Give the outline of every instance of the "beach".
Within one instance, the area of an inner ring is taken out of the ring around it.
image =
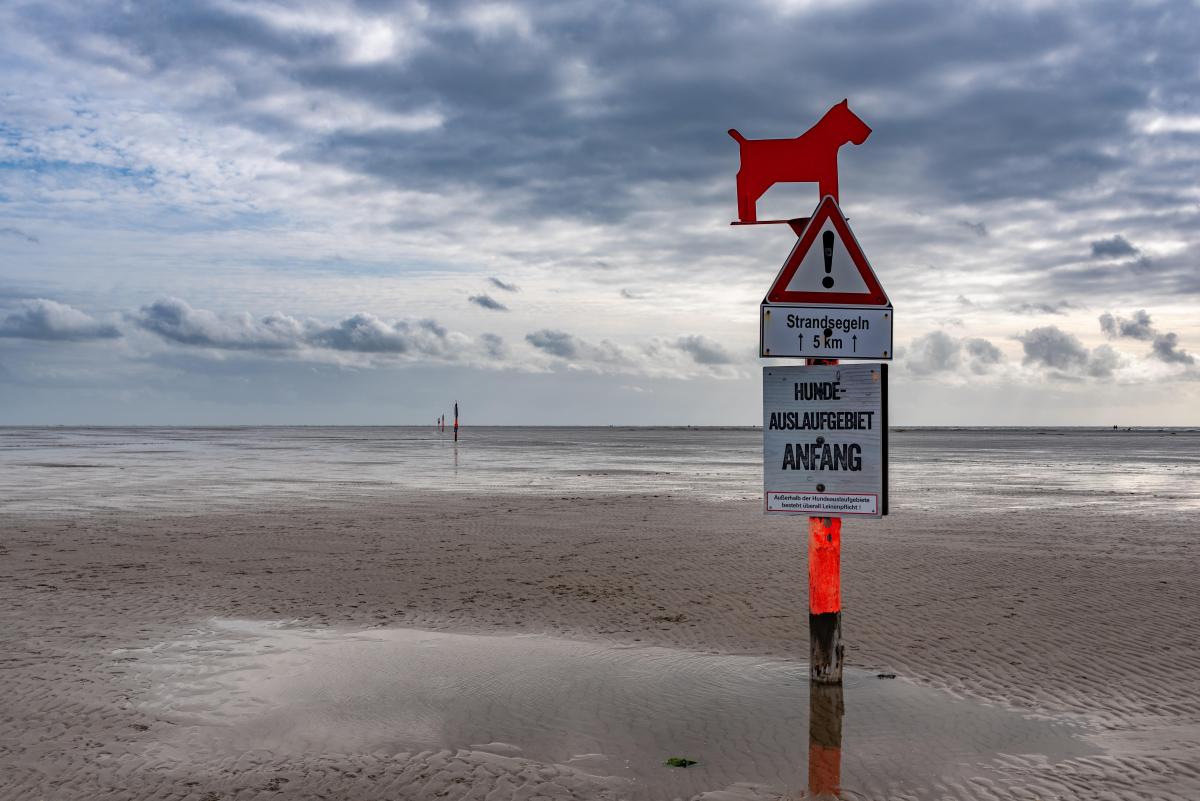
[[[1111,4],[807,2],[725,3],[313,2],[0,2],[0,801],[1200,801],[1200,0]]]
[[[557,761],[520,742],[454,742],[409,751],[346,738],[323,745],[236,745],[237,733],[289,697],[277,684],[317,660],[307,643],[327,632],[359,641],[400,629],[452,635],[533,636],[540,649],[562,641],[628,651],[647,663],[753,657],[772,667],[808,659],[804,519],[764,516],[753,478],[754,431],[670,433],[692,456],[630,477],[603,444],[569,480],[540,482],[576,456],[548,457],[549,446],[528,458],[536,490],[492,475],[429,487],[428,476],[454,476],[453,452],[435,439],[437,469],[353,487],[288,478],[281,490],[206,495],[160,465],[141,478],[100,477],[88,463],[118,464],[114,453],[73,439],[68,458],[46,457],[45,432],[7,434],[0,544],[0,798],[64,798],[428,798],[647,797],[647,788],[620,783],[630,771],[593,753]],[[844,798],[1194,798],[1200,795],[1200,527],[1195,523],[1197,434],[1188,432],[1088,432],[1090,450],[1051,432],[897,433],[893,514],[881,521],[847,521],[842,534],[846,665],[860,672],[845,690],[847,738],[841,756]],[[916,744],[948,735],[927,719],[884,744],[853,751],[851,730],[870,719],[874,680],[1013,716],[978,730],[1041,720],[1070,730],[1037,752],[1022,752],[1021,742],[974,756],[966,768]],[[773,765],[688,794],[713,798],[797,797],[802,793]],[[221,688],[253,672],[270,647],[291,653],[245,689],[245,704],[222,705]],[[459,477],[480,454],[465,437],[458,451]],[[607,702],[581,692],[579,710],[595,710]],[[69,482],[78,482],[74,504],[54,499]],[[1116,452],[1114,477],[1091,467]],[[714,662],[704,670],[750,671],[739,663]],[[780,738],[744,750],[746,765]],[[1013,477],[1006,484],[979,480],[987,470]],[[706,477],[695,464],[725,462]],[[756,771],[784,779],[754,782]],[[1052,488],[1037,478],[1060,475]],[[147,443],[171,438],[141,433]]]

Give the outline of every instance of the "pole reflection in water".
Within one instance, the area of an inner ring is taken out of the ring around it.
[[[840,782],[842,723],[844,711],[842,686],[838,684],[823,684],[811,683],[810,689],[808,791],[810,797],[837,798]]]

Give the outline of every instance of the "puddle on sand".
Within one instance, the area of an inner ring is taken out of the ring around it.
[[[805,663],[755,657],[711,655],[657,647],[625,647],[536,636],[463,635],[408,629],[339,630],[298,628],[263,622],[219,620],[151,650],[139,663],[150,671],[154,689],[139,707],[176,722],[177,741],[158,742],[155,750],[175,751],[181,758],[264,749],[280,755],[417,752],[429,749],[473,749],[572,767],[594,776],[620,777],[622,798],[685,797],[748,782],[799,797],[816,782],[841,786],[843,794],[934,795],[933,788],[991,774],[1000,756],[1029,755],[1040,764],[1097,752],[1068,725],[962,699],[901,680],[882,680],[869,673],[848,671],[843,693],[812,696],[813,721],[810,731],[810,690]],[[686,770],[664,767],[664,760],[675,755],[699,762]]]

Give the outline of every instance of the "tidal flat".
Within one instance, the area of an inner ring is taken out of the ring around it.
[[[443,798],[792,798],[806,795],[815,761],[831,755],[812,748],[803,521],[763,517],[754,482],[756,430],[538,430],[522,456],[519,431],[501,429],[452,445],[409,430],[18,430],[0,436],[0,693],[0,797],[9,798]],[[843,531],[844,638],[849,671],[840,702],[837,793],[844,798],[1193,798],[1200,795],[1200,530],[1195,523],[1200,438],[1193,432],[984,430],[896,432],[893,514],[881,521],[848,522]],[[672,756],[696,761],[685,769],[662,764]]]

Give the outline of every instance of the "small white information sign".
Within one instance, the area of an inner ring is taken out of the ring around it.
[[[763,367],[764,512],[836,517],[878,517],[887,514],[887,364],[844,364],[798,367]]]
[[[792,357],[881,360],[893,358],[893,311],[892,307],[832,306],[763,303],[760,309],[760,357]]]

